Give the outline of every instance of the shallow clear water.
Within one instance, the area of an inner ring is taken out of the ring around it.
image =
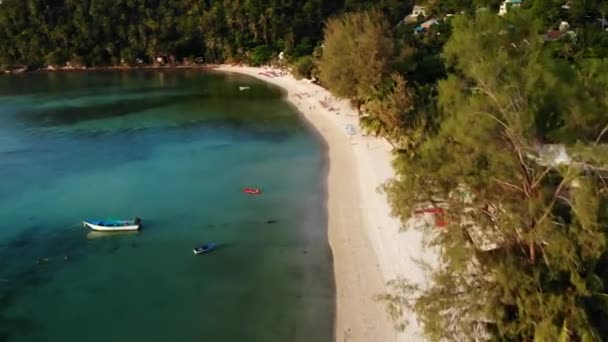
[[[334,299],[331,255],[326,238],[323,148],[276,89],[248,77],[190,71],[166,72],[122,72],[33,74],[14,77],[0,77],[0,290],[0,341],[318,341],[331,341]],[[144,227],[139,234],[94,234],[81,226],[82,218],[135,217],[144,219]],[[221,248],[209,254],[194,257],[191,247],[207,241],[220,242]],[[245,186],[262,187],[263,196],[247,196],[240,191]],[[241,85],[251,86],[250,91],[238,91]]]

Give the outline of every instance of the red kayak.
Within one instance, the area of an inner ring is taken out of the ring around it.
[[[257,188],[251,188],[247,187],[243,189],[243,193],[244,192],[251,195],[260,195],[262,193],[261,189]]]

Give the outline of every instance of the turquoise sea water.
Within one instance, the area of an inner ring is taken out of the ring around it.
[[[332,334],[334,295],[331,256],[326,237],[323,147],[284,100],[279,90],[248,77],[190,71],[164,72],[116,72],[32,74],[14,77],[0,77],[0,290],[0,341],[330,341]],[[81,226],[82,218],[141,217],[145,225],[139,234],[94,234]],[[191,247],[209,241],[219,242],[222,247],[210,254],[194,257]],[[263,188],[263,196],[248,196],[240,190],[248,185]],[[238,91],[242,85],[252,87],[247,91]]]

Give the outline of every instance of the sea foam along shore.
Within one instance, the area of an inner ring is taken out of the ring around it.
[[[407,313],[410,323],[403,332],[395,331],[385,312],[382,304],[374,300],[374,296],[386,292],[386,282],[403,276],[424,286],[427,282],[423,271],[413,259],[422,259],[428,262],[436,260],[435,254],[422,248],[422,234],[414,230],[400,232],[400,221],[391,216],[386,196],[378,191],[378,187],[394,175],[390,145],[384,140],[363,135],[359,126],[357,113],[347,101],[335,99],[326,89],[305,80],[297,80],[288,73],[277,69],[222,65],[213,69],[224,72],[232,72],[252,76],[283,88],[287,93],[287,98],[315,128],[327,144],[329,168],[327,184],[328,236],[333,255],[336,293],[335,341],[360,342],[424,341],[421,330],[412,313]],[[425,217],[411,220],[408,224],[419,224]]]

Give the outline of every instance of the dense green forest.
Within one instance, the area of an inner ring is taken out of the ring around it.
[[[0,7],[0,64],[6,67],[74,64],[89,66],[149,63],[159,56],[177,60],[200,56],[207,62],[241,61],[255,64],[268,63],[283,51],[296,77],[313,77],[338,96],[350,99],[359,110],[361,125],[368,133],[385,138],[394,146],[397,177],[384,186],[394,211],[405,223],[418,208],[443,208],[447,228],[421,227],[430,247],[438,250],[442,267],[429,270],[433,284],[423,289],[405,279],[392,280],[385,295],[380,297],[398,326],[407,324],[409,310],[415,311],[430,340],[473,341],[608,341],[608,130],[608,0],[523,0],[521,8],[511,8],[504,16],[497,15],[501,0],[439,0],[426,2],[426,16],[404,21],[414,1],[384,0],[205,0],[146,1],[142,0],[5,0]],[[426,19],[437,21],[422,25]]]
[[[145,63],[150,63],[160,56],[179,63],[186,57],[203,57],[206,62],[242,61],[260,63],[266,62],[281,51],[295,58],[310,54],[322,35],[323,22],[327,17],[347,11],[360,10],[372,5],[379,6],[399,19],[411,8],[407,1],[389,0],[138,0],[4,0],[0,7],[0,65],[8,66],[17,65],[64,65],[67,61],[74,65],[91,66],[134,64],[138,59]]]

